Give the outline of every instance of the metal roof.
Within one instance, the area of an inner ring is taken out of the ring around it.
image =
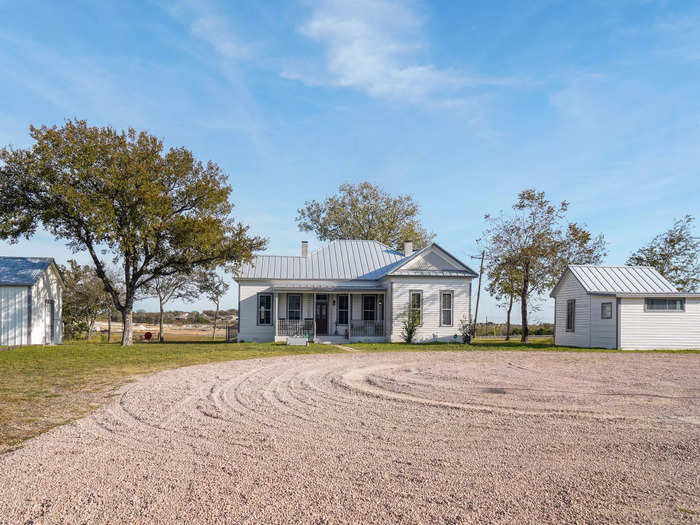
[[[263,279],[324,280],[375,280],[381,278],[406,257],[377,241],[367,240],[335,240],[304,257],[298,256],[280,256],[264,255],[256,256],[251,263],[242,266],[237,277],[242,279]]]
[[[677,289],[654,268],[649,266],[607,266],[585,265],[571,265],[567,267],[588,293],[611,294],[659,294],[678,293]],[[552,293],[557,289],[559,282]]]
[[[19,286],[32,286],[53,262],[53,258],[35,257],[4,257],[0,256],[0,285]]]
[[[293,292],[302,290],[306,291],[311,290],[325,292],[337,292],[341,291],[345,292],[360,291],[385,291],[385,287],[372,281],[363,280],[347,281],[329,281],[307,280],[298,280],[296,281],[277,281],[270,287],[275,291],[289,291]]]

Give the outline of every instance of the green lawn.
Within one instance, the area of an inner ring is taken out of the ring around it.
[[[140,375],[183,366],[225,361],[289,355],[343,352],[336,347],[325,345],[312,345],[308,347],[291,347],[266,343],[191,342],[193,343],[139,344],[124,349],[115,343],[80,343],[46,347],[39,346],[15,348],[0,351],[0,453],[52,427],[78,418],[106,401],[118,387]],[[355,349],[368,352],[407,351],[469,351],[473,350],[514,351],[548,351],[615,352],[610,350],[578,349],[551,346],[551,340],[543,339],[524,346],[520,343],[491,340],[476,340],[473,345],[452,344],[350,344]],[[700,353],[695,350],[678,353]]]

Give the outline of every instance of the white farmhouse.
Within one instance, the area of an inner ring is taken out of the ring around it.
[[[13,346],[35,344],[60,344],[62,339],[62,322],[61,318],[63,281],[53,258],[13,257],[0,257],[0,346]]]
[[[307,242],[302,243],[301,256],[258,256],[249,264],[243,266],[236,279],[239,285],[239,341],[286,341],[291,337],[305,337],[322,342],[363,341],[401,341],[402,322],[412,310],[422,322],[417,330],[415,341],[454,341],[461,319],[470,320],[471,298],[471,281],[477,275],[471,269],[435,243],[413,253],[412,242],[405,242],[403,254],[375,241],[363,240],[336,240],[309,254]]]
[[[572,265],[567,268],[550,295],[555,299],[555,318],[554,345],[632,350],[667,349],[700,349],[700,294],[679,292],[655,268],[643,266],[610,266]]]

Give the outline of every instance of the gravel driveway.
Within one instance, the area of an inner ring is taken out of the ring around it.
[[[212,364],[159,373],[124,387],[110,405],[79,421],[56,429],[28,442],[22,449],[0,456],[0,523],[204,522],[257,523],[310,522],[314,523],[363,522],[451,523],[490,522],[528,523],[559,522],[698,522],[700,515],[700,355],[521,352],[437,352],[299,356]]]

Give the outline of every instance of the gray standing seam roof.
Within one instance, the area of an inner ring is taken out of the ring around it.
[[[53,261],[53,258],[33,257],[0,257],[0,285],[11,286],[30,286],[34,284],[50,265]]]
[[[333,241],[304,257],[298,256],[282,256],[264,255],[256,256],[250,264],[244,264],[237,275],[243,279],[295,279],[313,280],[317,279],[334,280],[376,280],[383,276],[405,259],[404,255],[376,241],[366,240],[347,240],[343,241]]]
[[[678,293],[677,289],[658,272],[655,268],[647,266],[605,266],[583,265],[570,265],[568,268],[588,293],[614,294],[673,293]]]

